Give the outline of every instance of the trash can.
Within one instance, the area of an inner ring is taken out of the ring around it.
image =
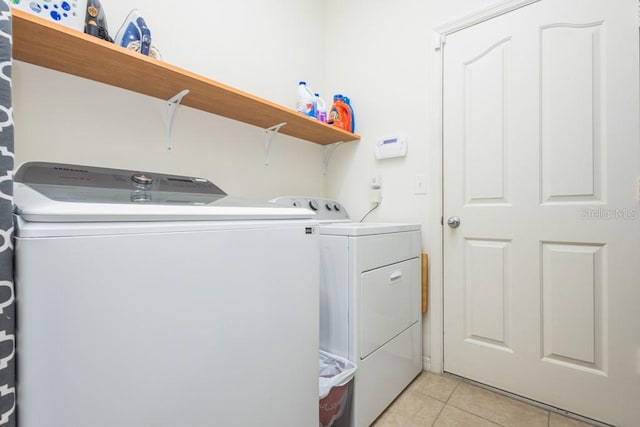
[[[321,350],[319,353],[319,427],[349,427],[351,418],[351,406],[353,398],[353,379],[356,368],[355,364],[347,359]]]

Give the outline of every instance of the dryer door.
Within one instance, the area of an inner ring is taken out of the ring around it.
[[[360,300],[360,359],[364,359],[369,355],[419,320],[421,295],[420,294],[420,262],[418,257],[405,261],[362,273],[361,277]]]

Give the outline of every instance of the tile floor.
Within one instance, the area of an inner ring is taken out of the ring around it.
[[[522,402],[467,383],[448,376],[442,376],[424,371],[412,383],[373,424],[374,427],[497,427],[586,427],[591,425]]]

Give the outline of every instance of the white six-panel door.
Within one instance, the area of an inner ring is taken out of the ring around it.
[[[601,421],[630,427],[640,425],[640,212],[638,198],[640,170],[637,1],[633,0],[544,0],[447,36],[444,48],[443,138],[444,274],[444,370]],[[447,226],[448,217],[460,217],[458,229]]]

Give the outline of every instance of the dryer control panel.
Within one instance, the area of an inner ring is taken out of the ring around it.
[[[310,209],[316,213],[315,219],[319,221],[330,222],[349,222],[350,220],[348,213],[344,207],[334,200],[317,197],[306,197],[285,196],[270,200],[272,202],[284,205],[299,207]]]

